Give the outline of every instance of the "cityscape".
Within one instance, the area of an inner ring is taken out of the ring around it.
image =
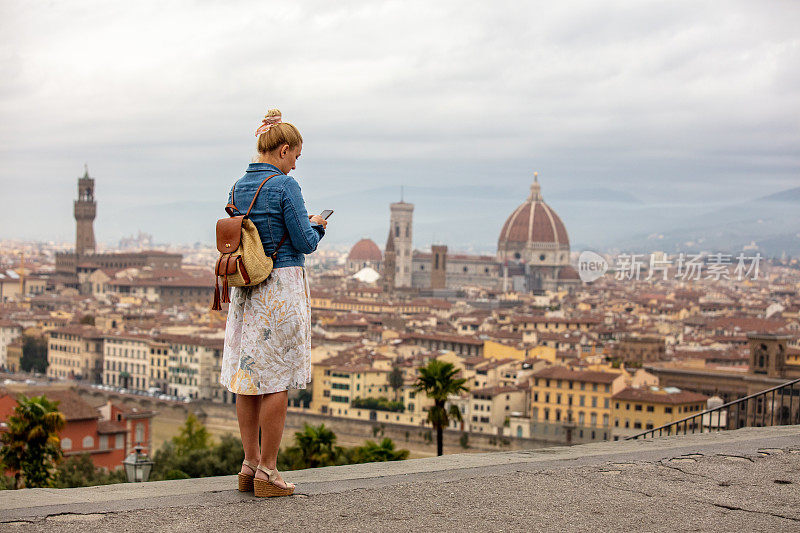
[[[623,439],[800,377],[800,263],[794,258],[763,258],[735,276],[736,261],[711,252],[694,255],[692,274],[670,270],[665,253],[656,251],[631,269],[631,256],[600,258],[607,272],[590,282],[582,282],[576,252],[570,249],[568,228],[544,199],[538,173],[533,173],[529,193],[498,230],[497,255],[474,255],[450,250],[442,243],[420,251],[414,245],[414,203],[399,201],[387,206],[390,231],[382,248],[371,239],[360,239],[346,252],[320,250],[308,264],[311,280],[313,381],[308,390],[293,391],[290,412],[338,428],[359,420],[360,429],[343,431],[340,438],[356,441],[378,423],[404,436],[413,457],[433,454],[428,413],[433,401],[414,389],[420,369],[433,359],[453,364],[470,389],[447,400],[461,415],[449,421],[445,450],[464,452],[466,440],[474,451]],[[90,452],[96,467],[119,468],[126,452],[138,446],[150,454],[176,433],[175,409],[162,420],[161,407],[188,405],[219,434],[235,431],[234,395],[219,384],[226,312],[212,312],[214,248],[156,250],[147,234],[122,239],[118,250],[97,251],[93,226],[98,203],[88,168],[77,182],[74,216],[76,240],[73,248],[42,243],[9,243],[3,246],[0,366],[6,373],[4,418],[10,414],[15,392],[48,390],[68,397],[78,411],[97,407],[97,424],[85,435],[61,440],[66,455]],[[706,431],[728,422],[705,419]],[[39,361],[34,359],[36,345],[44,347]],[[766,350],[768,363],[756,359]]]
[[[0,530],[5,531],[454,531],[790,531],[800,520],[800,143],[799,3],[574,1],[566,3],[388,2],[98,2],[30,3],[8,0],[2,6],[0,208]]]

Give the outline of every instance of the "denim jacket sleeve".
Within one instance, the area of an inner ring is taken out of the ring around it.
[[[294,178],[289,177],[284,187],[281,199],[281,203],[286,227],[290,237],[293,247],[302,253],[309,254],[316,250],[318,243],[325,232],[323,226],[316,224],[312,225],[308,217],[300,187]]]

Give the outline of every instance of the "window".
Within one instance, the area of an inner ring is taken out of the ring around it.
[[[596,396],[592,396],[592,407],[597,407],[597,398]]]
[[[642,405],[638,404],[636,405],[635,406],[635,410],[638,411],[642,411]]]
[[[70,438],[65,438],[61,439],[61,446],[62,450],[71,450],[72,448],[72,442]]]
[[[585,406],[585,396],[581,395],[580,397],[579,395],[579,406]]]
[[[108,435],[100,435],[99,438],[99,448],[102,450],[108,449]]]
[[[609,425],[609,416],[608,414],[604,414],[603,417],[603,425],[604,427],[608,427]]]
[[[123,433],[119,433],[116,435],[115,442],[115,447],[116,449],[120,449],[124,448],[124,439],[125,435]]]
[[[138,444],[139,443],[143,442],[145,437],[144,434],[144,423],[140,422],[136,424],[135,429],[135,440]]]
[[[634,424],[634,428],[637,429],[641,429],[642,425],[641,422],[635,422]]]
[[[654,412],[654,406],[650,405],[649,404],[646,408],[647,412]]]
[[[597,413],[592,412],[590,416],[590,422],[591,426],[596,426],[597,424]]]
[[[88,435],[83,438],[82,442],[82,446],[84,449],[93,448],[94,446],[94,440],[92,436]]]

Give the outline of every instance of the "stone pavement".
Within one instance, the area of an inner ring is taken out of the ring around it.
[[[171,532],[271,530],[406,531],[410,529],[516,531],[640,530],[645,531],[800,531],[800,425],[634,441],[601,443],[525,451],[453,455],[391,463],[377,463],[288,472],[285,477],[299,486],[294,497],[263,500],[235,491],[235,476],[70,489],[36,489],[0,492],[0,531],[160,531]]]

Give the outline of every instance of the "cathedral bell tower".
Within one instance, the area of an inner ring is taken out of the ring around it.
[[[76,221],[76,237],[75,252],[76,256],[81,256],[86,254],[95,252],[96,246],[93,226],[93,222],[96,216],[96,203],[94,195],[94,179],[89,177],[87,166],[83,177],[78,179],[78,199],[74,201],[74,217]]]

